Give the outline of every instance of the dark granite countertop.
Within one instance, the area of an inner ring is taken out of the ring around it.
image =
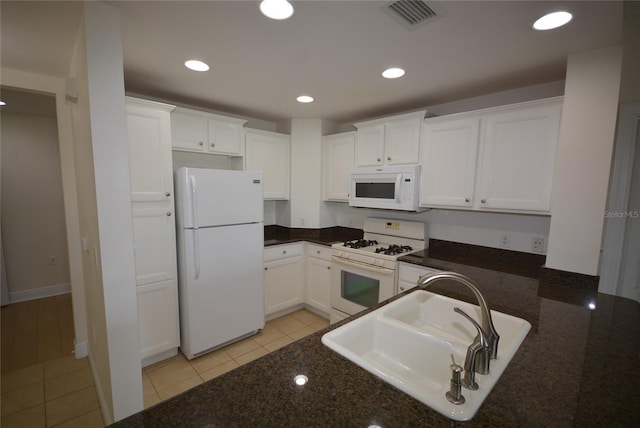
[[[518,260],[507,260],[488,269],[473,264],[473,256],[467,254],[467,263],[460,263],[460,255],[453,255],[447,259],[429,252],[421,252],[402,258],[405,262],[456,271],[468,276],[477,283],[493,309],[523,318],[532,324],[531,331],[473,419],[465,423],[454,423],[327,348],[321,342],[321,335],[343,323],[338,323],[115,424],[119,427],[161,427],[178,426],[201,427],[368,427],[374,424],[381,427],[454,426],[485,427],[640,427],[640,304],[627,299],[539,282],[535,269],[522,269]],[[432,285],[430,290],[472,302],[474,297],[461,287],[443,282]],[[297,386],[292,379],[298,374],[305,374],[310,380],[304,387]]]
[[[289,228],[275,225],[267,225],[265,229],[264,237],[265,241],[265,246],[270,246],[305,241],[328,246],[335,243],[362,238],[364,232],[360,229],[356,229],[339,226],[319,229]]]

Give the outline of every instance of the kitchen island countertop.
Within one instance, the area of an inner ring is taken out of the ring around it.
[[[487,268],[432,257],[425,251],[402,258],[406,262],[459,272],[472,278],[483,292],[492,309],[524,318],[532,324],[531,330],[509,365],[472,420],[464,423],[455,423],[340,356],[321,343],[321,335],[343,323],[333,325],[115,424],[116,427],[159,427],[178,426],[201,427],[370,427],[458,426],[525,427],[640,427],[640,304],[628,299],[541,283],[534,275],[512,274],[507,266]],[[429,289],[473,303],[473,296],[457,285],[441,281]],[[297,386],[292,379],[298,374],[305,374],[310,381],[304,386]]]

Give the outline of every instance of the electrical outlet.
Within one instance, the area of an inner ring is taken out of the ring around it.
[[[57,257],[55,256],[49,256],[49,264],[52,265],[57,265]]]
[[[511,235],[508,233],[502,233],[500,236],[500,247],[505,248],[510,248],[510,241]]]
[[[542,237],[533,237],[532,240],[532,251],[538,253],[544,253],[544,238]]]

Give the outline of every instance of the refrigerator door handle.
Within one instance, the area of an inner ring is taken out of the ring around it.
[[[190,174],[189,179],[189,185],[190,189],[189,190],[191,194],[190,200],[191,210],[192,222],[192,226],[196,229],[199,227],[197,211],[198,206],[197,201],[197,193],[196,180],[194,176]]]
[[[199,243],[199,230],[194,228],[193,233],[193,250],[194,272],[194,279],[197,280],[200,275],[200,266]]]

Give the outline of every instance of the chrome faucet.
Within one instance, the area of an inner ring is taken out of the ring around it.
[[[469,348],[467,354],[467,361],[465,361],[465,384],[470,389],[477,389],[477,385],[474,380],[474,371],[483,374],[489,374],[489,360],[497,358],[498,343],[500,338],[494,327],[490,311],[487,303],[484,297],[478,288],[471,279],[461,274],[453,272],[436,272],[422,276],[418,279],[417,284],[420,288],[425,289],[435,282],[442,280],[452,280],[464,285],[472,291],[476,298],[480,307],[482,320],[479,326],[471,317],[458,308],[457,312],[464,316],[474,324],[478,331],[478,334]]]

